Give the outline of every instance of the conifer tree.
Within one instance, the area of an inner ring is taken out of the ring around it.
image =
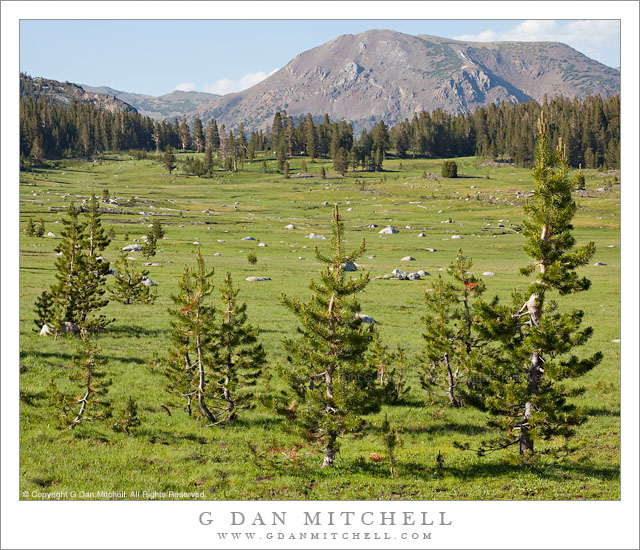
[[[137,271],[133,262],[128,260],[124,252],[116,263],[116,273],[114,279],[114,285],[110,292],[111,297],[117,301],[126,304],[151,304],[157,299],[157,292],[144,284],[143,281],[148,278],[148,270]]]
[[[167,391],[175,397],[186,399],[187,410],[191,415],[191,401],[195,399],[204,418],[211,423],[218,421],[207,405],[207,400],[217,394],[210,390],[209,377],[214,375],[212,365],[215,349],[211,342],[214,328],[214,307],[207,304],[207,299],[213,290],[213,286],[210,280],[214,272],[206,270],[204,259],[198,250],[196,267],[191,269],[186,265],[179,286],[179,293],[170,297],[176,306],[168,311],[172,317],[171,326],[171,346],[167,360],[166,375],[168,379]]]
[[[72,203],[69,207],[67,217],[63,219],[63,228],[61,232],[61,241],[55,249],[60,255],[56,262],[56,281],[48,293],[52,303],[50,311],[52,317],[46,322],[54,327],[56,336],[64,323],[71,323],[71,327],[76,331],[83,329],[91,331],[104,327],[111,322],[103,316],[91,317],[92,313],[107,305],[108,301],[103,298],[106,278],[95,254],[99,245],[94,242],[94,257],[86,253],[89,241],[86,222],[80,220],[78,210]],[[93,230],[100,232],[99,222],[94,218],[91,223],[97,223]]]
[[[266,360],[266,356],[262,346],[258,341],[258,330],[247,322],[246,304],[238,304],[236,299],[240,289],[233,287],[231,276],[228,272],[220,292],[222,301],[219,320],[215,323],[212,333],[212,346],[215,350],[211,365],[217,380],[219,406],[215,415],[220,423],[236,419],[238,411],[253,407],[251,389],[256,383]]]
[[[76,415],[68,428],[72,429],[82,422],[109,418],[112,413],[111,404],[106,396],[111,380],[105,380],[106,373],[102,370],[105,362],[98,357],[99,348],[92,341],[86,329],[82,328],[80,332],[80,340],[78,353],[74,358],[71,379],[80,384],[80,391],[74,401],[78,407]]]
[[[156,218],[155,217],[152,223],[152,232],[157,241],[163,239],[165,235],[165,231],[160,221]]]
[[[46,230],[44,221],[41,217],[39,224],[36,231],[36,236],[39,237],[43,237],[45,233]]]
[[[425,323],[423,363],[419,373],[420,381],[423,388],[429,390],[441,388],[444,384],[447,389],[446,393],[452,406],[457,407],[463,405],[456,393],[461,381],[467,382],[473,352],[478,350],[481,344],[473,328],[473,313],[470,299],[479,297],[485,290],[484,284],[468,271],[473,265],[471,259],[465,257],[460,249],[456,260],[450,264],[447,272],[457,283],[445,282],[440,275],[432,291],[425,292],[425,300],[428,312],[423,319]]]
[[[29,218],[27,225],[25,229],[25,234],[30,237],[34,236],[35,234],[35,225],[32,218]]]
[[[364,239],[359,248],[347,255],[344,250],[344,227],[336,205],[333,212],[333,233],[329,256],[322,255],[316,248],[316,258],[327,266],[321,273],[320,282],[311,282],[312,298],[308,303],[283,296],[284,303],[296,316],[300,322],[299,339],[288,338],[283,343],[291,366],[283,371],[291,390],[291,403],[300,403],[288,408],[288,416],[294,416],[306,439],[324,444],[325,451],[322,467],[332,466],[339,447],[338,440],[343,434],[361,431],[364,427],[360,414],[379,410],[380,404],[375,385],[376,372],[364,359],[373,335],[371,329],[363,325],[358,313],[360,308],[355,296],[365,288],[369,281],[368,272],[355,279],[345,279],[344,263],[357,260],[365,251]]]
[[[156,254],[157,248],[157,242],[155,234],[153,231],[150,231],[145,241],[144,242],[142,252],[146,259],[148,260]]]
[[[163,158],[164,165],[167,171],[171,174],[176,167],[176,158],[171,149],[168,145]]]
[[[477,325],[481,337],[498,343],[475,366],[474,389],[466,395],[466,401],[491,414],[490,425],[504,433],[498,439],[485,443],[477,450],[480,454],[518,444],[521,456],[533,453],[536,442],[561,437],[567,439],[573,435],[577,426],[586,420],[585,414],[567,400],[582,393],[585,389],[565,386],[562,381],[579,377],[596,366],[603,359],[600,352],[582,359],[574,354],[574,348],[582,345],[593,335],[590,327],[582,328],[583,312],[576,310],[560,313],[556,303],[549,301],[549,294],[555,290],[561,295],[568,295],[589,289],[590,281],[576,273],[576,269],[587,264],[596,249],[592,242],[575,250],[571,221],[577,208],[571,194],[575,184],[569,179],[567,162],[561,141],[555,151],[551,150],[546,122],[541,114],[538,124],[539,131],[536,149],[536,165],[533,171],[534,195],[524,208],[528,217],[522,230],[527,242],[524,248],[532,263],[520,270],[525,277],[537,273],[527,292],[527,299],[515,291],[513,306],[503,306],[495,299],[490,303],[479,302],[475,308],[482,322]]]
[[[406,363],[406,358],[403,350],[399,346],[396,352],[389,352],[387,347],[382,342],[378,330],[374,328],[374,335],[372,344],[366,358],[367,362],[373,371],[377,373],[376,382],[376,389],[379,393],[382,404],[396,404],[402,401],[411,389],[407,384],[406,372],[407,368]]]

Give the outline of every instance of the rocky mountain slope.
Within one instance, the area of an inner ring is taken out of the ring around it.
[[[96,87],[80,84],[86,91],[111,95],[133,106],[143,115],[158,120],[177,117],[181,118],[186,115],[190,119],[212,103],[212,100],[222,97],[215,94],[194,91],[188,92],[178,90],[156,97],[149,95],[132,93],[116,90],[105,86]]]
[[[300,54],[284,67],[252,88],[216,99],[202,114],[204,118],[213,117],[232,126],[243,120],[247,128],[261,127],[269,123],[276,109],[285,109],[289,115],[328,113],[332,119],[349,119],[358,126],[382,119],[392,124],[422,110],[444,109],[454,113],[471,111],[480,106],[503,101],[522,102],[533,98],[541,102],[545,94],[585,97],[588,93],[606,95],[620,92],[620,73],[587,57],[565,44],[549,42],[509,42],[481,43],[465,42],[425,35],[413,36],[386,30],[374,30],[355,35],[344,35],[318,47]]]
[[[24,74],[20,74],[20,97],[43,97],[55,103],[69,106],[75,101],[92,104],[98,108],[112,112],[136,112],[135,108],[110,94],[88,91],[75,84],[67,82],[60,82],[53,80],[37,77],[33,78]]]

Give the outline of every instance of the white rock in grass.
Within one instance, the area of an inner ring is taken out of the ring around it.
[[[429,252],[436,252],[436,249],[432,248],[426,248],[425,250]]]
[[[618,338],[611,341],[613,343],[619,343],[622,341],[620,340],[622,339]]]
[[[217,241],[218,243],[222,243],[226,242],[226,241],[222,239],[218,239]]]
[[[410,256],[406,256],[401,259],[401,261],[416,261],[416,259],[414,257]]]
[[[214,253],[214,256],[221,256],[222,254],[218,252],[219,253]]]
[[[367,315],[361,313],[357,313],[356,312],[355,317],[360,319],[363,323],[376,324],[376,321],[371,317]]]
[[[606,266],[607,264],[601,262],[597,262],[592,265],[596,266]]]
[[[407,275],[407,272],[398,269],[394,269],[392,272],[393,275]]]
[[[241,239],[242,240],[249,241],[253,241],[257,240],[255,238],[251,236],[248,236]]]
[[[406,277],[410,280],[420,280],[421,278],[421,276],[417,273],[411,273]]]
[[[195,241],[191,244],[198,245],[199,245],[201,244],[197,241]]]
[[[355,210],[351,207],[347,208],[347,211],[351,211]]]
[[[261,242],[257,245],[260,247],[267,247],[267,244],[262,242]]]
[[[298,257],[298,260],[305,260],[305,257]]]
[[[459,235],[452,235],[451,239],[462,239],[463,237]]]
[[[343,270],[346,272],[352,272],[357,271],[357,264],[353,262],[347,262],[342,264],[343,266]]]
[[[129,245],[122,248],[122,251],[129,252],[139,252],[143,249],[142,245],[138,244],[131,244],[133,245]]]
[[[399,233],[399,230],[391,226],[387,226],[387,227],[379,231],[379,234],[395,234]]]
[[[57,236],[54,233],[50,232],[48,232],[47,236],[50,237],[54,238]]]
[[[422,232],[418,234],[418,237],[426,237],[426,234],[423,232]]]
[[[495,273],[490,271],[486,271],[488,272],[483,272],[482,275],[485,276],[495,276]]]
[[[268,277],[252,276],[245,278],[246,281],[268,281],[272,280]]]
[[[310,239],[326,239],[326,237],[322,235],[318,235],[314,233],[310,233],[308,237]]]
[[[292,223],[291,223],[286,226],[285,225],[285,229],[291,230],[295,229],[295,225]]]
[[[142,284],[145,286],[149,287],[156,286],[154,282],[150,279],[149,278],[145,278],[143,279],[142,280]]]
[[[45,336],[51,334],[50,328],[49,328],[47,324],[44,324],[40,332],[40,336]]]
[[[416,272],[418,273],[417,274],[421,276],[430,276],[430,273],[424,270],[420,270]]]

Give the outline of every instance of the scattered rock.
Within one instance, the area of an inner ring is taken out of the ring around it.
[[[50,232],[48,232],[47,236],[50,237],[54,238],[57,236],[54,233]]]
[[[214,253],[214,256],[221,256],[222,254],[218,252],[219,253]]]
[[[317,235],[314,233],[310,233],[308,236],[309,239],[325,239],[327,238],[322,235]]]
[[[360,319],[362,322],[372,324],[376,324],[376,321],[371,317],[367,315],[361,313],[357,313],[356,312],[355,317]]]
[[[142,284],[145,286],[149,287],[156,286],[156,285],[152,280],[148,278],[144,278],[143,280],[142,278]]]
[[[429,252],[436,252],[436,249],[432,248],[426,248],[425,250]]]
[[[226,240],[218,239],[217,242],[220,243],[224,243],[225,241]]]
[[[344,272],[352,272],[357,271],[357,264],[353,262],[347,262],[342,264]]]
[[[305,260],[305,258],[303,257],[298,257],[298,260]]]
[[[321,204],[326,207],[329,206],[329,202],[325,201]]]
[[[251,236],[248,236],[241,239],[242,240],[249,241],[253,241],[257,240],[255,238]]]
[[[201,244],[197,241],[195,241],[191,244],[195,245],[199,245]]]
[[[426,234],[422,232],[423,233],[419,233],[418,236],[419,237],[426,237]]]
[[[619,343],[622,341],[620,340],[622,339],[618,338],[611,341],[613,343]]]
[[[399,233],[399,230],[391,226],[387,226],[387,227],[379,231],[379,234],[395,234]]]
[[[416,272],[418,273],[417,274],[421,276],[430,276],[430,273],[424,270],[420,270]]]
[[[601,262],[597,262],[592,265],[596,266],[606,266],[607,264]]]
[[[398,269],[394,269],[392,272],[392,275],[407,275],[408,273],[404,271]]]
[[[267,281],[272,280],[268,277],[255,276],[251,276],[244,279],[247,281]]]
[[[376,228],[379,226],[376,224],[371,224],[367,226],[369,227],[367,228],[372,229]]]
[[[291,230],[295,229],[295,225],[292,223],[291,223],[286,226],[285,225],[285,229]]]
[[[485,272],[481,274],[484,276],[495,276],[495,273],[490,271]]]
[[[351,207],[347,208],[347,211],[351,211],[355,210]]]
[[[262,242],[261,242],[257,245],[260,247],[267,247],[267,244]]]
[[[420,280],[421,278],[421,276],[417,273],[411,273],[406,277],[410,280]]]
[[[129,252],[139,252],[143,249],[142,245],[136,244],[131,244],[133,245],[129,245],[122,248],[122,251]]]
[[[459,235],[452,235],[451,239],[462,239],[463,237]]]
[[[158,263],[147,262],[142,264],[145,266],[158,267],[162,265],[159,263]]]
[[[406,256],[401,259],[401,261],[416,261],[416,259],[414,257],[410,256]]]
[[[51,334],[51,332],[47,324],[44,324],[40,332],[40,336],[45,336],[49,334]]]

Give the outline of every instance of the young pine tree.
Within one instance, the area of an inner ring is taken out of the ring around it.
[[[160,221],[156,218],[155,217],[152,223],[152,232],[156,240],[160,240],[164,238],[165,234],[165,231]]]
[[[25,230],[25,234],[30,237],[34,236],[36,231],[35,226],[35,225],[32,218],[31,219],[30,217]]]
[[[144,285],[143,282],[148,276],[148,270],[137,271],[133,262],[127,259],[126,254],[122,254],[116,264],[116,273],[114,277],[114,283],[113,287],[110,291],[110,296],[117,301],[126,304],[151,304],[157,299],[157,291],[151,289],[151,287]]]
[[[148,260],[156,254],[157,248],[157,240],[154,232],[152,229],[147,236],[147,238],[144,242],[142,250],[142,253],[145,257]]]
[[[207,304],[207,298],[214,289],[210,280],[213,275],[213,270],[208,272],[205,267],[204,259],[198,250],[196,268],[189,269],[186,265],[179,286],[179,293],[170,297],[176,306],[168,311],[172,318],[171,325],[171,346],[167,360],[166,375],[168,379],[167,391],[175,397],[186,399],[187,410],[191,415],[191,401],[196,398],[201,413],[206,420],[214,424],[217,420],[207,405],[207,399],[216,395],[209,388],[209,377],[213,375],[212,363],[215,353],[215,349],[212,343],[212,336],[214,329],[214,307]]]
[[[356,314],[361,309],[355,297],[369,283],[369,275],[365,274],[356,279],[346,279],[344,268],[345,262],[354,261],[364,253],[364,239],[359,248],[347,255],[344,250],[344,232],[343,223],[336,205],[333,214],[333,235],[330,246],[331,254],[325,257],[316,249],[316,257],[327,266],[321,273],[320,282],[311,282],[312,299],[305,302],[283,296],[284,303],[296,316],[300,322],[299,339],[288,338],[283,342],[291,366],[283,372],[291,388],[292,405],[284,413],[294,417],[308,440],[324,444],[325,452],[322,467],[332,466],[339,447],[337,439],[346,433],[354,433],[364,429],[360,414],[380,410],[379,392],[375,389],[376,371],[364,360],[373,335]]]
[[[265,353],[257,338],[258,329],[247,323],[246,304],[238,304],[236,300],[239,290],[233,287],[231,275],[227,272],[224,284],[220,291],[222,302],[219,321],[215,323],[212,335],[212,345],[215,349],[212,365],[217,381],[220,405],[216,414],[220,421],[229,421],[236,418],[238,411],[253,407],[251,388],[255,386],[266,360]]]
[[[396,352],[389,352],[387,347],[382,342],[378,330],[374,328],[374,335],[372,344],[366,358],[366,361],[373,371],[377,373],[376,382],[376,386],[383,404],[396,404],[401,402],[411,389],[407,384],[406,372],[407,370],[406,359],[404,351],[399,346]]]
[[[446,394],[452,406],[459,407],[463,405],[457,394],[457,387],[464,381],[468,383],[469,365],[481,344],[473,328],[473,311],[470,299],[479,297],[485,290],[484,284],[468,271],[473,265],[471,259],[465,257],[460,249],[456,260],[449,265],[447,272],[456,282],[444,282],[440,274],[432,292],[425,292],[425,300],[428,312],[423,319],[425,323],[423,365],[419,376],[422,387],[427,390],[438,389],[447,386]]]
[[[579,377],[596,366],[603,356],[600,352],[583,359],[574,354],[574,349],[584,344],[592,334],[592,328],[581,328],[583,312],[576,310],[558,313],[557,305],[549,300],[549,293],[556,291],[561,295],[568,295],[589,289],[590,281],[577,275],[576,269],[587,264],[595,250],[594,243],[575,249],[571,221],[577,208],[571,194],[575,184],[568,178],[568,168],[562,142],[554,152],[550,147],[547,127],[542,114],[538,122],[539,132],[536,148],[536,164],[533,171],[534,195],[524,208],[528,218],[524,225],[523,233],[526,238],[525,250],[532,262],[520,271],[525,275],[538,274],[527,290],[528,299],[514,292],[514,307],[502,306],[496,298],[490,303],[477,303],[476,310],[482,320],[477,326],[484,339],[498,343],[475,367],[474,391],[468,394],[466,401],[493,415],[490,424],[504,433],[499,439],[483,444],[478,453],[518,445],[521,456],[534,453],[536,442],[561,437],[565,440],[574,434],[576,426],[584,422],[586,417],[569,399],[582,393],[584,389],[564,386],[563,381]]]
[[[172,151],[173,150],[168,146],[164,154],[163,161],[165,168],[170,175],[176,168],[176,158]]]
[[[92,420],[99,420],[109,418],[112,413],[111,405],[106,396],[111,380],[105,380],[106,375],[102,368],[105,362],[98,357],[99,348],[92,341],[86,329],[82,328],[80,332],[80,341],[77,355],[73,360],[73,367],[71,379],[79,384],[79,392],[75,401],[77,408],[76,416],[67,428],[72,429],[82,422]]]
[[[44,220],[41,218],[39,222],[39,224],[36,230],[36,236],[39,237],[43,237],[45,234],[46,229],[45,226]]]
[[[94,317],[90,315],[105,306],[109,302],[103,298],[106,278],[95,256],[89,256],[87,249],[88,242],[87,223],[80,220],[78,210],[73,204],[69,207],[67,217],[63,219],[63,228],[61,232],[61,241],[55,250],[61,254],[56,261],[56,281],[49,290],[47,300],[51,300],[50,315],[47,324],[53,327],[56,335],[65,327],[75,332],[85,329],[91,331],[104,327],[110,322],[103,316]]]

